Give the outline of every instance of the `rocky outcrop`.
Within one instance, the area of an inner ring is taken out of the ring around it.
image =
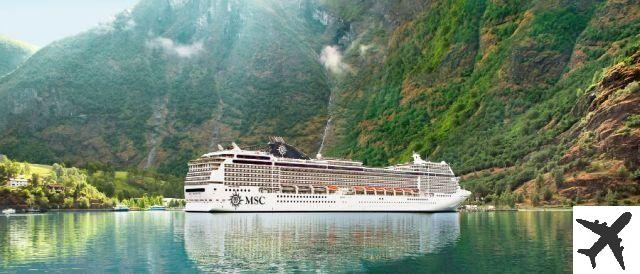
[[[580,102],[583,106],[577,107],[586,110],[583,114],[584,118],[568,132],[567,137],[573,140],[570,144],[568,151],[561,160],[563,164],[582,157],[586,159],[602,157],[610,159],[621,160],[627,169],[634,170],[640,168],[640,126],[630,124],[629,120],[640,115],[640,51],[631,56],[627,62],[618,64],[608,70],[600,82],[589,91]]]

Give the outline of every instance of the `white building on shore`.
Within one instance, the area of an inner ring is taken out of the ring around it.
[[[29,183],[29,179],[25,178],[25,176],[23,175],[18,175],[18,176],[13,178],[9,178],[8,186],[13,187],[20,187],[27,186]]]

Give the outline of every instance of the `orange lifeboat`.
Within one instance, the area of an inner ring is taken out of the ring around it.
[[[334,185],[332,185],[328,186],[328,189],[331,190],[337,190],[338,188],[338,187]]]

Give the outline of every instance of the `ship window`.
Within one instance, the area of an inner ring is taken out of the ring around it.
[[[187,191],[185,192],[203,192],[206,190],[203,188],[190,188],[185,190]]]

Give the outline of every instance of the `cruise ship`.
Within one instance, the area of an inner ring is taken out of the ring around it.
[[[279,137],[271,137],[268,146],[242,149],[233,142],[231,148],[218,147],[218,151],[205,154],[197,159],[190,161],[184,187],[186,204],[185,211],[192,212],[427,212],[454,211],[471,193],[460,188],[459,181],[446,162],[437,163],[423,160],[418,154],[414,153],[412,162],[385,167],[365,167],[362,162],[340,159],[323,158],[319,154],[315,159],[311,159]]]

